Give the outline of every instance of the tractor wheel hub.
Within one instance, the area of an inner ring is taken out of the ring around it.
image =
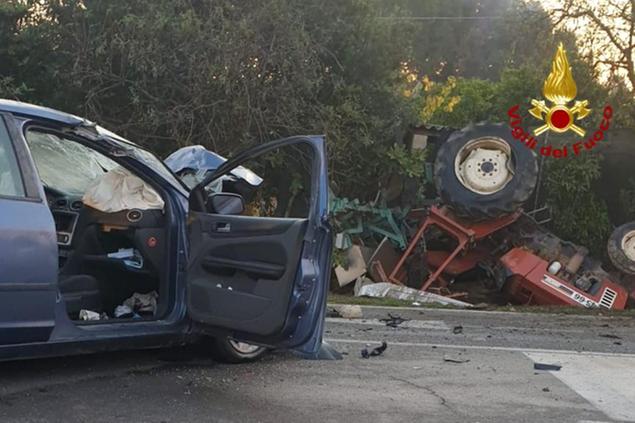
[[[470,141],[459,150],[455,163],[455,174],[463,186],[475,193],[486,195],[498,192],[507,185],[514,175],[511,157],[511,150],[508,144],[501,139],[497,138],[484,137]]]

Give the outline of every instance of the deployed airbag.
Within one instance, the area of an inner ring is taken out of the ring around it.
[[[136,209],[146,210],[149,209],[158,209],[163,210],[164,206],[164,202],[157,192],[144,181],[127,170],[119,166],[102,175],[94,181],[87,189],[82,200],[85,205],[101,211],[109,213],[118,212],[123,210]]]

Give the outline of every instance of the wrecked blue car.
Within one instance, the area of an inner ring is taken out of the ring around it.
[[[197,146],[183,149],[166,160],[174,172],[147,150],[85,119],[47,108],[0,99],[0,337],[0,360],[137,348],[155,348],[209,339],[219,357],[236,362],[257,358],[267,348],[292,349],[307,357],[317,357],[321,351],[323,326],[330,271],[331,233],[327,218],[327,167],[324,137],[298,136],[259,145],[228,160]],[[311,152],[306,217],[248,214],[246,195],[253,197],[264,179],[242,166],[264,155],[300,146]]]

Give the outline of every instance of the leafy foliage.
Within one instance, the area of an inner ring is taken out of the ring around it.
[[[409,43],[403,26],[390,21],[378,21],[375,1],[308,0],[247,2],[198,0],[114,0],[28,1],[12,0],[0,10],[1,19],[11,22],[14,29],[1,36],[8,39],[0,45],[23,45],[24,51],[0,51],[0,58],[10,58],[14,65],[1,70],[3,95],[53,106],[88,117],[165,156],[179,146],[201,144],[226,156],[256,143],[299,133],[326,133],[329,139],[333,184],[341,195],[374,196],[378,186],[377,177],[393,144],[399,140],[416,114],[413,102],[401,94],[400,62],[409,55]],[[18,90],[7,77],[25,84],[30,90]]]
[[[490,0],[473,1],[405,0],[398,7],[382,0],[264,0],[259,2],[227,0],[5,0],[0,3],[0,96],[48,105],[85,116],[163,155],[183,145],[201,144],[227,157],[246,147],[280,137],[302,133],[327,134],[332,187],[338,195],[369,201],[391,176],[398,175],[420,182],[423,174],[425,155],[408,151],[401,143],[408,126],[426,123],[460,127],[479,120],[503,121],[512,104],[526,104],[541,91],[555,45],[564,40],[581,98],[589,99],[593,109],[585,124],[597,121],[603,103],[616,104],[615,125],[635,125],[635,103],[631,86],[612,80],[609,87],[598,85],[594,64],[577,53],[574,35],[554,28],[546,11],[534,1]],[[588,245],[601,245],[609,226],[605,208],[592,191],[598,176],[598,156],[545,166],[540,201],[554,206],[554,228],[565,236]],[[302,189],[297,182],[289,192],[290,198]],[[266,163],[271,168],[282,166],[276,160]]]
[[[610,235],[611,225],[609,221],[607,207],[593,191],[594,182],[600,178],[600,156],[591,154],[577,156],[575,160],[548,160],[544,184],[546,192],[546,201],[552,208],[553,219],[552,224],[554,230],[562,238],[572,240],[587,247],[598,256],[603,256],[605,252],[606,241]]]

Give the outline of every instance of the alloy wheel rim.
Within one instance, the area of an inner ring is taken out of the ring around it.
[[[231,339],[228,340],[230,344],[235,350],[241,354],[253,354],[260,350],[262,347],[255,345]]]

